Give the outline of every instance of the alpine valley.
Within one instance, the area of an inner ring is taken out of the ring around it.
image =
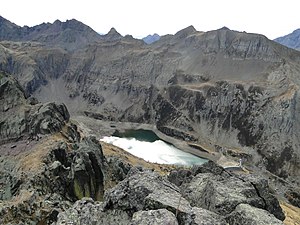
[[[113,28],[105,35],[99,34],[86,25],[74,19],[63,22],[45,23],[32,27],[21,27],[0,16],[0,224],[243,224],[300,224],[300,95],[300,52],[284,46],[261,35],[234,31],[224,27],[214,31],[201,32],[190,26],[172,35],[149,37],[148,43],[128,35],[122,36]],[[196,155],[210,159],[207,163],[199,166],[183,167],[172,165],[153,164],[133,156],[112,145],[98,141],[103,136],[128,128],[144,127],[151,130],[164,139]],[[238,164],[241,159],[242,167],[237,171],[226,170],[227,165]]]

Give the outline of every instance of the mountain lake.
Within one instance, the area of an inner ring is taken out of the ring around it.
[[[149,130],[140,129],[136,130],[129,129],[122,132],[117,131],[111,136],[102,137],[101,141],[117,146],[134,155],[145,160],[153,163],[166,164],[184,165],[185,166],[200,165],[208,161],[207,159],[201,158],[192,154],[186,152],[177,148],[173,145],[162,140],[153,132]]]

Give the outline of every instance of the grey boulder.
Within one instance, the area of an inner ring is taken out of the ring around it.
[[[92,198],[84,198],[77,201],[71,208],[64,212],[59,213],[56,225],[70,224],[75,225],[103,225],[101,224],[110,225],[116,225],[114,224],[122,225],[126,225],[130,222],[130,218],[124,211],[116,210],[103,211],[103,204],[98,202],[94,202]]]
[[[178,219],[180,224],[189,225],[227,225],[227,224],[224,218],[221,216],[215,213],[205,209],[201,208],[194,207],[189,214],[185,214],[181,213],[179,214]]]
[[[283,225],[283,222],[279,220],[273,215],[265,210],[253,207],[247,204],[239,204],[233,212],[226,217],[227,222],[231,225],[242,225],[240,224],[247,225]]]
[[[133,217],[131,222],[130,225],[174,225],[178,225],[177,219],[176,218],[174,214],[169,211],[165,209],[157,209],[159,210],[140,211],[137,212],[133,214]]]
[[[187,200],[181,196],[179,188],[158,174],[154,172],[150,171],[136,171],[135,174],[131,175],[109,191],[105,193],[105,209],[119,209],[124,210],[132,214],[137,211],[150,209],[153,210],[162,208],[166,208],[174,213],[179,212],[183,212],[188,213],[191,209],[191,207]]]
[[[188,201],[190,201],[191,205],[194,206],[207,209],[221,215],[225,215],[232,212],[238,204],[242,203],[246,203],[252,205],[256,207],[263,208],[264,204],[263,199],[259,197],[255,189],[250,182],[245,182],[235,177],[229,177],[225,178],[220,176],[216,176],[210,173],[205,173],[199,174],[188,184],[182,186],[182,188]]]

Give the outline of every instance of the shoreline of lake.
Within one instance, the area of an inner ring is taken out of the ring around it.
[[[82,131],[83,133],[96,135],[100,139],[106,136],[112,136],[115,131],[123,132],[126,130],[139,130],[137,129],[149,130],[153,132],[162,140],[173,145],[177,148],[183,151],[194,155],[198,157],[217,162],[220,158],[219,154],[215,152],[206,151],[202,151],[188,144],[195,144],[193,143],[189,143],[185,141],[179,140],[173,137],[168,136],[157,129],[155,125],[148,124],[144,124],[128,122],[124,122],[108,121],[98,120],[84,116],[77,116],[72,118],[78,123],[79,123],[81,127],[86,127]],[[206,149],[198,144],[197,144],[202,149]]]

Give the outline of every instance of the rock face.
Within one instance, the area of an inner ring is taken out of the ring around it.
[[[263,178],[253,175],[248,175],[250,176],[241,177],[239,178],[243,180],[244,181],[250,182],[255,189],[258,195],[263,199],[264,203],[264,208],[271,213],[277,218],[283,221],[285,217],[285,216],[280,206],[278,201],[274,195],[274,194],[270,188],[267,180]]]
[[[284,223],[278,220],[272,215],[263,210],[256,208],[246,204],[241,204],[236,207],[236,208],[234,212],[229,215],[226,219],[227,220],[229,224],[236,225],[243,224],[247,225],[249,224],[254,225],[252,224],[259,225],[265,225],[269,224],[282,225]]]
[[[76,200],[88,197],[98,200],[103,199],[104,185],[104,158],[101,147],[94,137],[87,137],[80,141],[61,141],[54,145],[48,142],[47,147],[43,147],[43,142],[37,149],[42,148],[46,151],[45,156],[41,160],[42,165],[36,169],[26,170],[18,158],[8,157],[0,157],[1,179],[1,189],[6,190],[0,194],[1,203],[0,212],[0,224],[6,224],[9,222],[17,223],[22,222],[26,224],[37,224],[42,221],[52,222],[56,221],[58,212],[66,210]],[[28,160],[34,161],[32,167],[36,167],[35,163],[39,163],[38,159],[34,159],[31,157],[37,157],[35,151],[27,150],[28,157],[24,163]]]
[[[173,170],[168,177],[169,181],[177,183],[180,187],[184,196],[191,204],[191,206],[207,209],[221,215],[226,215],[232,212],[238,204],[247,204],[267,210],[277,218],[284,221],[285,216],[276,198],[273,194],[266,180],[257,176],[250,175],[240,176],[233,176],[210,161],[202,166],[195,166],[189,174],[183,176],[187,179],[182,180],[183,174],[187,174],[187,170]]]
[[[75,225],[85,224],[88,225],[98,225],[102,224],[113,225],[118,224],[123,225],[127,225],[130,221],[130,217],[123,211],[117,210],[113,210],[104,212],[103,208],[103,204],[98,202],[94,202],[94,200],[89,198],[83,198],[75,203],[72,208],[65,212],[58,215],[57,225],[71,223]]]
[[[11,40],[17,38],[15,37],[19,37],[19,28],[16,24],[12,23],[6,19],[1,16],[0,16],[1,34],[1,40]]]
[[[227,224],[224,218],[221,216],[215,213],[205,209],[201,208],[193,207],[190,213],[188,214],[179,214],[179,218],[178,219],[180,224],[188,224],[207,225],[213,224],[216,225],[225,225]]]
[[[238,179],[233,177],[227,178],[219,177],[215,177],[211,180],[211,174],[199,174],[187,185],[182,187],[185,191],[186,197],[194,206],[204,208],[217,213],[223,215],[229,214],[239,203],[245,203],[253,205],[261,208],[264,206],[263,199],[260,198],[256,192],[255,188],[249,183],[243,182]]]
[[[198,198],[194,197],[202,186],[199,182],[199,176],[205,176],[210,177],[210,182],[215,182],[216,174],[204,172],[208,167],[214,171],[218,171],[218,167],[211,162],[203,166],[190,171],[191,174],[190,181],[185,181],[178,187],[167,180],[167,179],[152,171],[132,168],[127,177],[113,188],[106,192],[103,203],[92,202],[91,200],[85,200],[77,201],[74,206],[58,215],[58,220],[57,224],[68,223],[72,223],[79,224],[78,221],[87,221],[86,224],[160,224],[177,224],[181,225],[192,224],[202,225],[207,224],[218,224],[223,225],[228,224],[284,224],[264,208],[263,198],[256,193],[251,183],[244,181],[229,173],[223,173],[219,175],[218,179],[224,178],[224,183],[228,183],[226,187],[212,187],[209,198],[204,195]],[[192,186],[195,182],[199,184],[192,188],[198,188],[192,194],[185,184]],[[199,207],[190,207],[200,202],[205,202]],[[230,185],[233,179],[236,179],[237,185]],[[264,192],[270,194],[267,187]],[[217,200],[220,204],[213,204]],[[251,206],[244,203],[249,203],[253,206]],[[185,194],[189,191],[189,195]],[[241,192],[240,196],[237,192]],[[254,207],[255,205],[261,208]],[[233,198],[232,201],[229,196]],[[245,198],[249,196],[248,200]]]
[[[90,197],[96,200],[100,200],[102,198],[104,191],[104,176],[103,172],[104,164],[104,158],[101,147],[97,140],[93,137],[90,137],[83,140],[75,154],[72,161],[71,168],[70,179],[72,180],[72,184],[74,193],[78,200],[84,197]]]
[[[291,33],[281,37],[279,37],[273,40],[275,41],[290,48],[297,49],[295,50],[300,50],[300,29],[296,29]]]
[[[300,208],[300,191],[299,189],[297,190],[288,190],[285,194],[285,196],[290,203],[295,206],[299,208]]]
[[[149,209],[153,209],[166,208],[170,210],[174,213],[178,210],[178,211],[183,212],[188,212],[191,208],[189,204],[181,195],[178,188],[157,174],[149,171],[141,172],[136,171],[133,175],[128,178],[128,180],[121,181],[118,185],[107,192],[104,197],[105,201],[104,209],[121,209],[127,211],[131,215],[135,212],[140,210]],[[178,206],[180,200],[180,206]]]
[[[30,135],[34,135],[39,133],[42,134],[53,133],[57,132],[61,130],[63,125],[64,125],[64,122],[69,120],[69,114],[67,109],[65,105],[63,104],[58,105],[54,103],[46,103],[48,104],[40,105],[36,105],[35,109],[31,111],[30,112],[29,123],[30,131]]]
[[[82,138],[79,133],[76,125],[69,122],[69,112],[64,104],[49,103],[39,104],[34,98],[28,98],[18,82],[10,76],[4,73],[0,73],[0,169],[0,224],[12,224],[37,224],[45,221],[49,224],[55,221],[59,210],[65,210],[73,202],[84,197],[90,197],[96,200],[102,199],[104,192],[104,158],[100,144],[95,137],[89,136]]]
[[[88,136],[79,141],[74,143],[72,148],[68,150],[66,143],[61,143],[51,151],[45,162],[49,169],[50,174],[47,176],[58,176],[61,183],[56,183],[53,188],[58,187],[64,191],[60,193],[69,199],[74,200],[80,199],[84,197],[92,198],[96,200],[102,199],[104,192],[104,158],[101,146],[93,136]]]
[[[0,124],[0,143],[4,143],[13,140],[17,140],[24,136],[36,137],[39,134],[45,134],[54,133],[60,131],[65,124],[69,119],[69,112],[64,104],[46,103],[48,104],[37,104],[31,105],[32,102],[29,98],[28,101],[25,94],[19,83],[11,77],[2,73],[0,78],[0,98],[1,106],[0,111],[1,115]]]
[[[131,225],[137,225],[141,224],[150,225],[154,224],[161,225],[170,224],[178,225],[178,223],[174,214],[169,211],[165,209],[157,209],[159,210],[140,211],[134,213],[132,221],[130,224]]]

